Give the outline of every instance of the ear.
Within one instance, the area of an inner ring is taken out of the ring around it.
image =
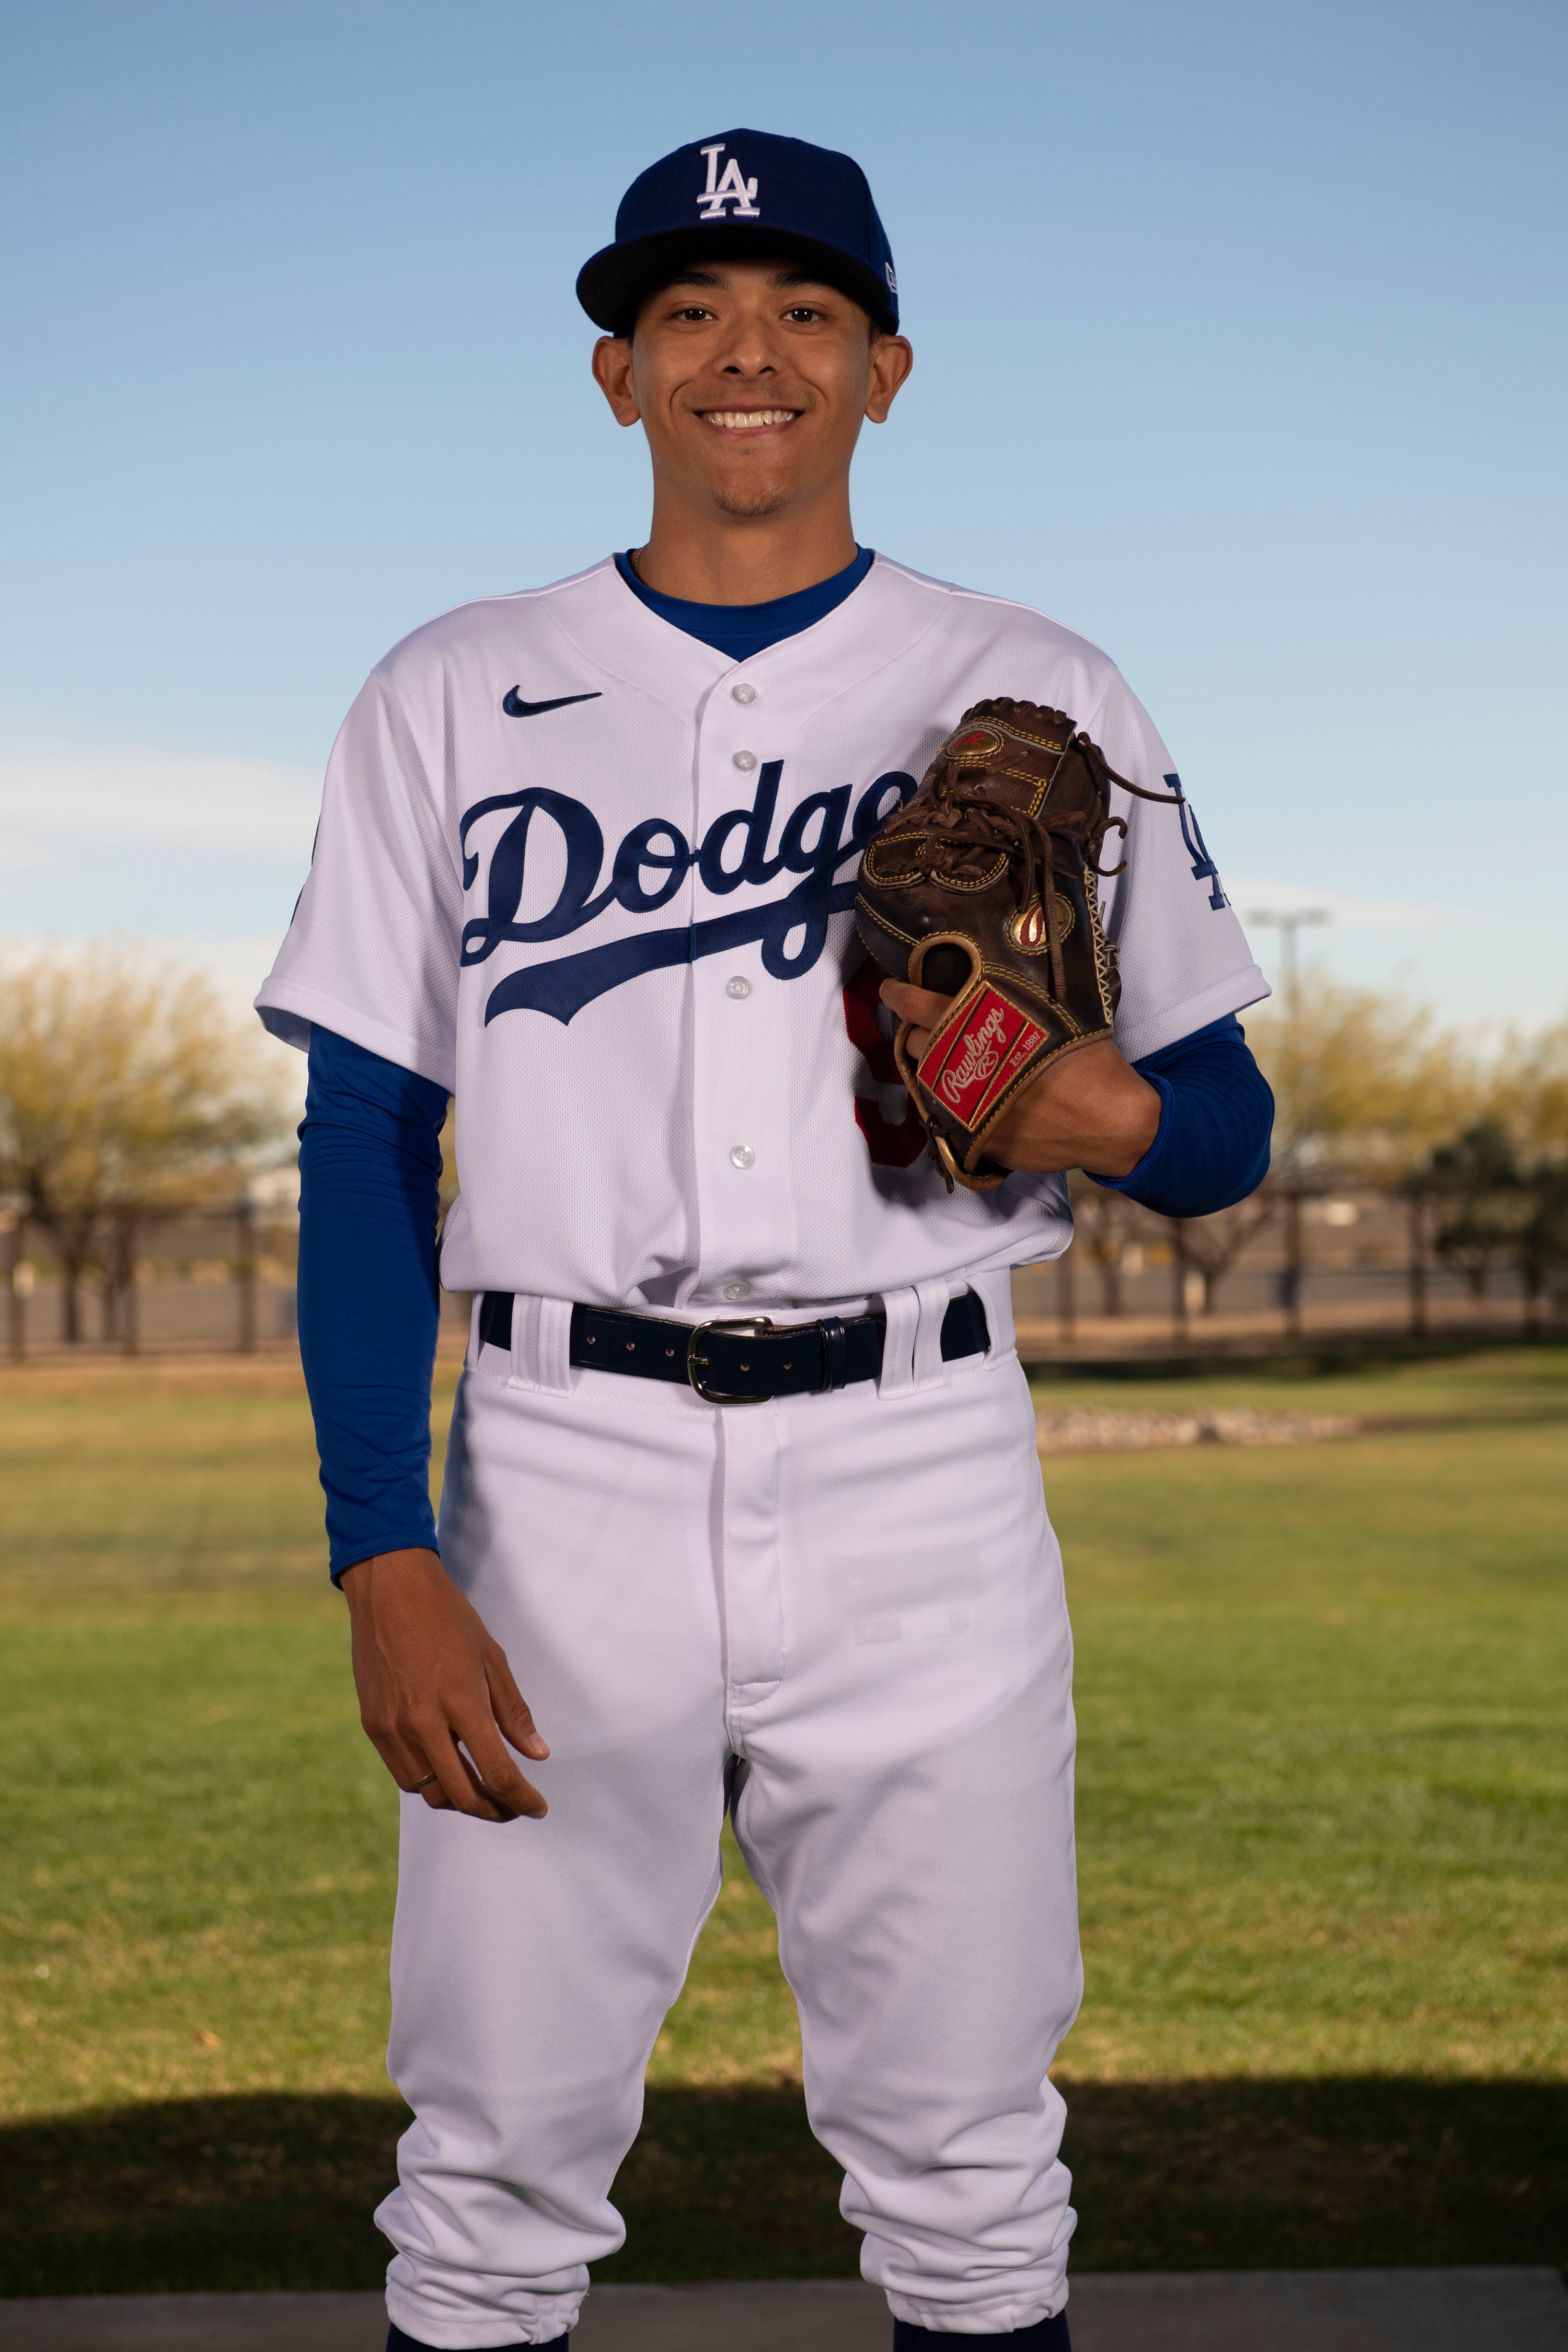
[[[913,357],[911,344],[902,336],[883,334],[873,342],[869,355],[868,382],[865,413],[868,420],[879,425],[885,422],[893,401],[912,368]]]
[[[605,336],[595,344],[591,361],[592,372],[616,418],[622,426],[629,426],[640,421],[640,406],[636,394],[633,379],[632,346],[630,338]]]

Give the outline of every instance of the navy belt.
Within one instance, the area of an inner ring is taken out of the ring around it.
[[[695,1325],[577,1304],[572,1310],[569,1352],[571,1364],[689,1385],[707,1401],[722,1403],[757,1402],[791,1394],[817,1393],[880,1376],[887,1323],[879,1313],[776,1326],[765,1316],[712,1320]],[[949,1302],[941,1329],[941,1354],[945,1361],[984,1352],[990,1341],[984,1306],[977,1294],[968,1290]],[[488,1292],[482,1297],[479,1326],[481,1342],[507,1349],[511,1345],[512,1294]]]

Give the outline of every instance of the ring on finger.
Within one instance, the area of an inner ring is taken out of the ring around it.
[[[419,1791],[432,1784],[437,1780],[437,1774],[433,1770],[426,1773],[424,1777],[414,1783],[411,1793]]]

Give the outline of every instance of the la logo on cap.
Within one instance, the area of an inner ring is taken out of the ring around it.
[[[719,142],[700,149],[708,163],[707,185],[697,196],[701,220],[720,220],[725,217],[724,207],[727,202],[734,202],[733,217],[761,217],[756,202],[758,179],[744,180],[737,159],[732,157],[726,163],[721,178],[718,172],[718,159],[726,142]]]

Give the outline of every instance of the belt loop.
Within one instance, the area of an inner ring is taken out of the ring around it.
[[[518,1293],[512,1297],[507,1387],[531,1391],[536,1389],[537,1329],[540,1301],[535,1297]]]
[[[884,1399],[910,1394],[914,1389],[913,1354],[921,1311],[916,1290],[906,1287],[886,1291],[880,1298],[886,1319],[882,1365],[879,1381],[879,1394]]]
[[[570,1359],[570,1333],[573,1310],[573,1302],[551,1297],[539,1301],[537,1383],[541,1392],[563,1396],[572,1393],[573,1384]]]
[[[942,1328],[952,1290],[952,1282],[944,1277],[918,1284],[914,1293],[918,1307],[918,1319],[912,1351],[912,1386],[919,1391],[942,1386],[949,1376],[942,1354]]]
[[[828,1390],[843,1389],[847,1379],[847,1337],[843,1320],[837,1317],[823,1317],[819,1321],[824,1350],[825,1373],[824,1389]]]
[[[482,1344],[479,1328],[485,1295],[482,1289],[472,1293],[468,1337],[464,1366],[466,1371],[474,1370],[479,1363]]]
[[[508,1388],[563,1396],[572,1392],[569,1345],[572,1302],[520,1294],[513,1297]]]
[[[985,1311],[988,1332],[986,1360],[989,1364],[1015,1351],[1016,1340],[1011,1271],[1004,1268],[970,1277],[970,1287],[979,1295]]]

